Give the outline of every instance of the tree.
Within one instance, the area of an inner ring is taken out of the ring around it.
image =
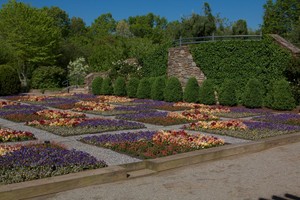
[[[248,33],[247,22],[245,20],[239,19],[238,21],[233,24],[232,31],[233,35],[247,35]]]
[[[164,90],[166,85],[165,84],[166,81],[165,78],[161,77],[157,77],[152,85],[151,90],[151,99],[156,100],[164,100]]]
[[[90,28],[91,35],[94,36],[99,36],[99,37],[111,34],[115,32],[116,26],[116,22],[113,17],[111,13],[107,13],[99,16],[92,24]]]
[[[230,79],[225,79],[221,86],[221,88],[219,94],[219,101],[221,105],[228,106],[233,106],[237,105],[236,87],[236,85],[234,81]]]
[[[294,24],[299,19],[300,13],[300,1],[298,0],[276,0],[275,2],[272,0],[267,0],[266,4],[264,6],[264,10],[265,10],[263,19],[263,24],[262,29],[265,34],[271,33],[276,34],[282,35],[284,36],[291,31]]]
[[[96,77],[92,82],[92,94],[96,95],[100,95],[101,93],[101,91],[103,79],[102,77]]]
[[[113,93],[113,88],[111,79],[108,77],[106,79],[105,77],[102,83],[101,92],[101,94],[106,95],[112,95]]]
[[[272,94],[273,97],[272,108],[278,110],[291,110],[295,108],[296,107],[295,100],[292,94],[291,89],[289,84],[286,80],[282,79],[275,82],[274,82],[272,90],[273,93]]]
[[[13,54],[11,54],[12,59],[10,61],[11,65],[15,71],[17,71],[19,78],[23,87],[28,87],[28,78],[36,67],[44,65],[45,66],[50,66],[54,64],[58,55],[55,53],[60,39],[60,31],[57,27],[53,18],[49,17],[46,12],[29,6],[23,3],[17,2],[14,0],[10,0],[8,3],[3,5],[0,11],[0,38],[6,41],[7,46]]]
[[[85,76],[86,76],[89,71],[89,65],[87,65],[85,60],[83,57],[79,57],[81,58],[78,58],[74,61],[70,61],[69,65],[68,66],[68,76],[71,82],[71,84],[75,84],[78,85],[83,84],[83,80]]]
[[[86,34],[87,30],[86,25],[82,18],[78,17],[72,17],[70,21],[70,34],[73,36],[77,36]]]
[[[117,96],[126,96],[126,85],[125,78],[123,77],[119,77],[115,80],[114,85],[114,94]]]
[[[132,98],[135,97],[136,97],[137,91],[139,84],[139,79],[134,77],[130,79],[129,80],[126,86],[126,89],[128,97]]]
[[[149,81],[148,78],[142,78],[139,83],[137,90],[137,95],[136,93],[137,98],[146,99],[150,98],[151,96],[151,86]]]
[[[128,23],[124,20],[122,20],[118,22],[116,26],[116,34],[123,37],[131,37],[132,35],[132,33],[130,31],[130,27]]]
[[[199,102],[203,104],[210,105],[214,105],[216,104],[215,91],[215,86],[212,80],[210,79],[205,79],[200,87],[199,94]]]

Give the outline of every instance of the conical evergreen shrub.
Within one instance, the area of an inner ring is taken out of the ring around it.
[[[165,78],[161,77],[157,77],[153,84],[152,83],[151,94],[151,99],[156,100],[164,100],[164,90],[166,85],[165,82]]]
[[[186,102],[191,102],[189,103],[193,102],[196,103],[199,99],[199,87],[197,79],[194,77],[190,77],[186,85],[183,95],[183,100]]]
[[[273,91],[272,89],[273,95],[272,94],[273,99],[272,108],[276,110],[291,110],[295,108],[296,106],[294,97],[293,97],[289,83],[285,80],[284,79],[274,82],[273,87]]]
[[[140,80],[137,78],[134,77],[130,79],[129,80],[126,87],[127,95],[127,96],[131,98],[135,98],[137,93],[137,91],[139,84]]]
[[[126,96],[126,82],[124,77],[119,77],[115,80],[114,85],[114,94],[117,96]]]
[[[111,80],[108,76],[106,79],[105,77],[102,83],[101,92],[101,94],[106,95],[112,95],[113,93],[113,88]]]
[[[245,107],[250,108],[258,108],[262,107],[263,101],[263,86],[261,82],[259,80],[255,79],[250,79],[247,83],[245,87],[244,92],[242,98],[242,102]]]
[[[236,85],[234,81],[230,79],[225,79],[222,85],[221,86],[219,94],[219,99],[220,105],[229,106],[233,106],[237,105],[236,87]]]
[[[136,93],[137,98],[145,99],[150,98],[151,94],[151,86],[149,81],[148,78],[142,78],[139,83],[139,85],[137,91],[137,95]]]
[[[101,94],[101,90],[103,79],[102,77],[97,77],[93,79],[92,84],[92,94],[96,95],[100,95]]]
[[[205,79],[200,87],[199,98],[199,102],[206,105],[214,105],[216,104],[215,91],[215,86],[214,82],[210,79]]]
[[[177,77],[170,77],[167,82],[164,92],[164,97],[165,101],[171,102],[175,102],[182,101],[183,92],[182,89],[180,82]]]

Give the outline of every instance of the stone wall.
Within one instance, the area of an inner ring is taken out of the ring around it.
[[[91,73],[86,76],[84,80],[84,86],[87,90],[91,90],[91,88],[92,82],[94,78],[99,77],[105,78],[108,77],[108,72],[93,72],[95,73]]]
[[[168,59],[168,66],[167,73],[168,77],[172,76],[177,77],[180,81],[182,86],[185,87],[187,82],[190,77],[195,77],[197,80],[199,85],[203,84],[202,83],[206,78],[202,71],[200,69],[196,64],[193,59],[192,55],[189,50],[189,46],[183,46],[181,47],[170,48],[169,50]]]

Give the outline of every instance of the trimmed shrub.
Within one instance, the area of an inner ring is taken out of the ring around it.
[[[205,79],[200,87],[199,94],[199,102],[203,104],[210,105],[214,105],[216,104],[215,91],[215,86],[214,82],[210,79]]]
[[[53,66],[41,66],[34,70],[32,74],[31,85],[31,87],[37,89],[54,88],[58,88],[62,87],[62,83],[66,78],[66,74],[65,70],[59,67]]]
[[[112,95],[113,93],[113,89],[111,80],[108,76],[106,79],[105,77],[102,83],[101,92],[101,94],[106,95]]]
[[[188,83],[187,81],[186,87],[183,94],[183,100],[187,102],[197,102],[199,99],[199,87],[197,79],[195,77],[191,77],[190,79],[189,77]]]
[[[137,91],[137,95],[136,93],[137,98],[146,99],[146,98],[150,98],[151,94],[151,86],[149,81],[148,78],[142,78],[139,83],[139,85]]]
[[[134,78],[129,79],[129,80],[126,87],[127,95],[128,97],[132,98],[136,97],[137,91],[139,85],[139,81],[140,82],[138,78],[132,77]]]
[[[228,106],[233,106],[237,105],[236,87],[236,85],[234,81],[230,79],[225,79],[224,83],[221,86],[219,94],[219,101],[221,105]]]
[[[273,96],[272,108],[278,110],[291,110],[295,108],[296,107],[295,100],[292,94],[291,89],[289,84],[286,80],[282,79],[275,82],[274,81],[272,93],[273,91],[272,98]]]
[[[180,82],[177,77],[170,77],[167,82],[164,92],[164,97],[165,101],[171,102],[175,102],[182,101],[183,92],[182,89]]]
[[[118,96],[126,96],[126,82],[124,77],[119,77],[115,80],[114,85],[114,94]]]
[[[165,78],[161,77],[157,77],[153,84],[152,83],[151,94],[151,99],[156,100],[164,100],[164,90],[166,85],[165,82]]]
[[[19,79],[17,74],[10,66],[6,65],[0,65],[0,94],[1,96],[15,94],[19,92],[21,87]]]
[[[97,77],[93,79],[92,84],[92,94],[96,95],[100,95],[101,94],[101,90],[103,79],[102,77]]]
[[[263,86],[261,82],[259,80],[255,79],[250,79],[247,83],[245,87],[244,92],[242,98],[242,102],[245,107],[250,108],[258,108],[262,107],[263,99]]]

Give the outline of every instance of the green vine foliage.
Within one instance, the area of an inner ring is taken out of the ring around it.
[[[289,65],[292,59],[292,55],[274,42],[270,37],[266,36],[262,41],[222,41],[206,43],[191,46],[191,50],[194,59],[198,66],[201,66],[201,69],[208,79],[212,79],[216,80],[216,84],[220,86],[224,81],[226,79],[234,79],[238,87],[237,90],[238,99],[240,94],[244,93],[242,91],[249,79],[256,78],[266,87],[270,82],[284,77],[284,72]]]

